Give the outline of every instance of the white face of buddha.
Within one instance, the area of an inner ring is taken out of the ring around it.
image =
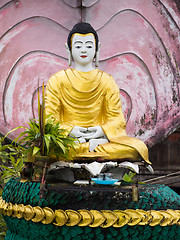
[[[84,35],[78,34],[74,34],[74,35],[72,38],[72,56],[75,63],[75,64],[79,65],[84,66],[92,64],[95,54],[95,47],[96,49],[95,39],[93,34],[88,34]]]

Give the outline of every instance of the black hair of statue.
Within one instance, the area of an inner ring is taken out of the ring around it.
[[[75,24],[69,34],[67,39],[67,43],[70,50],[71,52],[71,39],[73,34],[77,33],[82,34],[86,34],[90,33],[94,34],[94,35],[96,42],[96,52],[98,49],[98,43],[99,41],[97,33],[92,26],[88,23],[84,22],[80,22],[80,23]]]

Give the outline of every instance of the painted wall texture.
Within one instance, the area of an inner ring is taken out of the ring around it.
[[[41,86],[53,73],[68,67],[67,56],[64,45],[69,31],[76,22],[83,21],[89,22],[98,32],[101,44],[100,59],[100,68],[113,76],[119,86],[122,100],[123,108],[127,121],[127,132],[129,136],[134,136],[146,142],[148,146],[152,146],[164,138],[180,126],[180,100],[179,91],[180,85],[179,81],[180,61],[180,5],[177,0],[97,0],[84,0],[80,1],[62,0],[16,0],[12,1],[0,0],[0,132],[5,135],[9,130],[25,123],[31,118],[37,117],[37,100],[38,78]],[[18,136],[16,132],[11,137]]]

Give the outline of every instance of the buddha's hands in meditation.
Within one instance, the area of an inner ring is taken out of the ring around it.
[[[89,152],[94,151],[94,150],[99,144],[103,144],[108,142],[108,140],[103,130],[100,126],[96,126],[94,127],[90,127],[88,128],[88,132],[90,132],[89,135],[85,136],[86,140],[89,140]]]
[[[89,141],[89,151],[93,151],[99,144],[102,144],[108,142],[107,138],[103,130],[100,126],[91,127],[87,128],[76,126],[74,126],[70,133],[71,138],[72,137],[76,137],[80,143],[85,143],[83,142]]]
[[[91,127],[87,128],[78,126],[74,126],[70,133],[70,136],[78,138],[82,138],[81,137],[86,139],[86,140],[102,138],[106,138],[106,136],[104,132],[100,126]]]
[[[70,136],[76,137],[77,138],[84,137],[87,135],[85,133],[87,132],[87,128],[82,127],[78,126],[74,126],[70,133]]]
[[[69,135],[70,137],[74,138],[74,137],[78,139],[78,142],[82,143],[86,142],[85,138],[83,138],[87,135],[85,133],[87,132],[87,128],[82,127],[78,126],[74,126]]]
[[[86,135],[85,139],[87,140],[94,139],[102,138],[106,138],[106,136],[103,130],[100,126],[94,126],[96,127],[91,127],[87,128],[88,132]]]

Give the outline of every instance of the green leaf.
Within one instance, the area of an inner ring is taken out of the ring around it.
[[[50,134],[51,137],[55,144],[56,140],[56,137],[52,134]]]
[[[38,140],[40,137],[40,132],[39,132],[35,135],[35,139]]]
[[[123,177],[123,180],[126,182],[131,182],[131,179],[127,173],[125,173]]]
[[[12,164],[15,169],[15,159],[11,154],[10,156],[11,164]]]
[[[133,182],[132,178],[133,180],[133,177],[137,174],[130,171],[129,174],[125,173],[123,177],[123,180],[126,182]]]
[[[22,132],[21,132],[18,137],[13,140],[13,142],[17,143],[20,138],[27,133],[26,132],[26,131]],[[22,141],[22,140],[21,139],[21,141]]]
[[[7,145],[3,145],[5,146],[1,146],[0,151],[1,152],[7,149]]]
[[[40,148],[39,148],[35,146],[34,148],[33,146],[33,153],[32,154],[33,156],[40,151]]]
[[[13,173],[15,172],[13,168],[11,167],[9,167],[2,165],[3,168]]]
[[[11,133],[21,128],[26,128],[22,126],[18,126],[20,127],[17,127],[9,131],[4,137],[5,138]]]
[[[131,171],[129,172],[129,176],[132,180],[133,178],[133,177],[137,174]]]
[[[66,149],[64,145],[59,141],[57,141],[57,143],[60,147],[65,155],[66,152]]]
[[[45,134],[44,138],[47,150],[47,154],[49,154],[49,150],[51,150],[49,148],[50,144],[50,140]]]
[[[16,168],[17,173],[18,172],[22,170],[22,168],[24,165],[23,159],[21,158],[20,157],[17,161]]]

